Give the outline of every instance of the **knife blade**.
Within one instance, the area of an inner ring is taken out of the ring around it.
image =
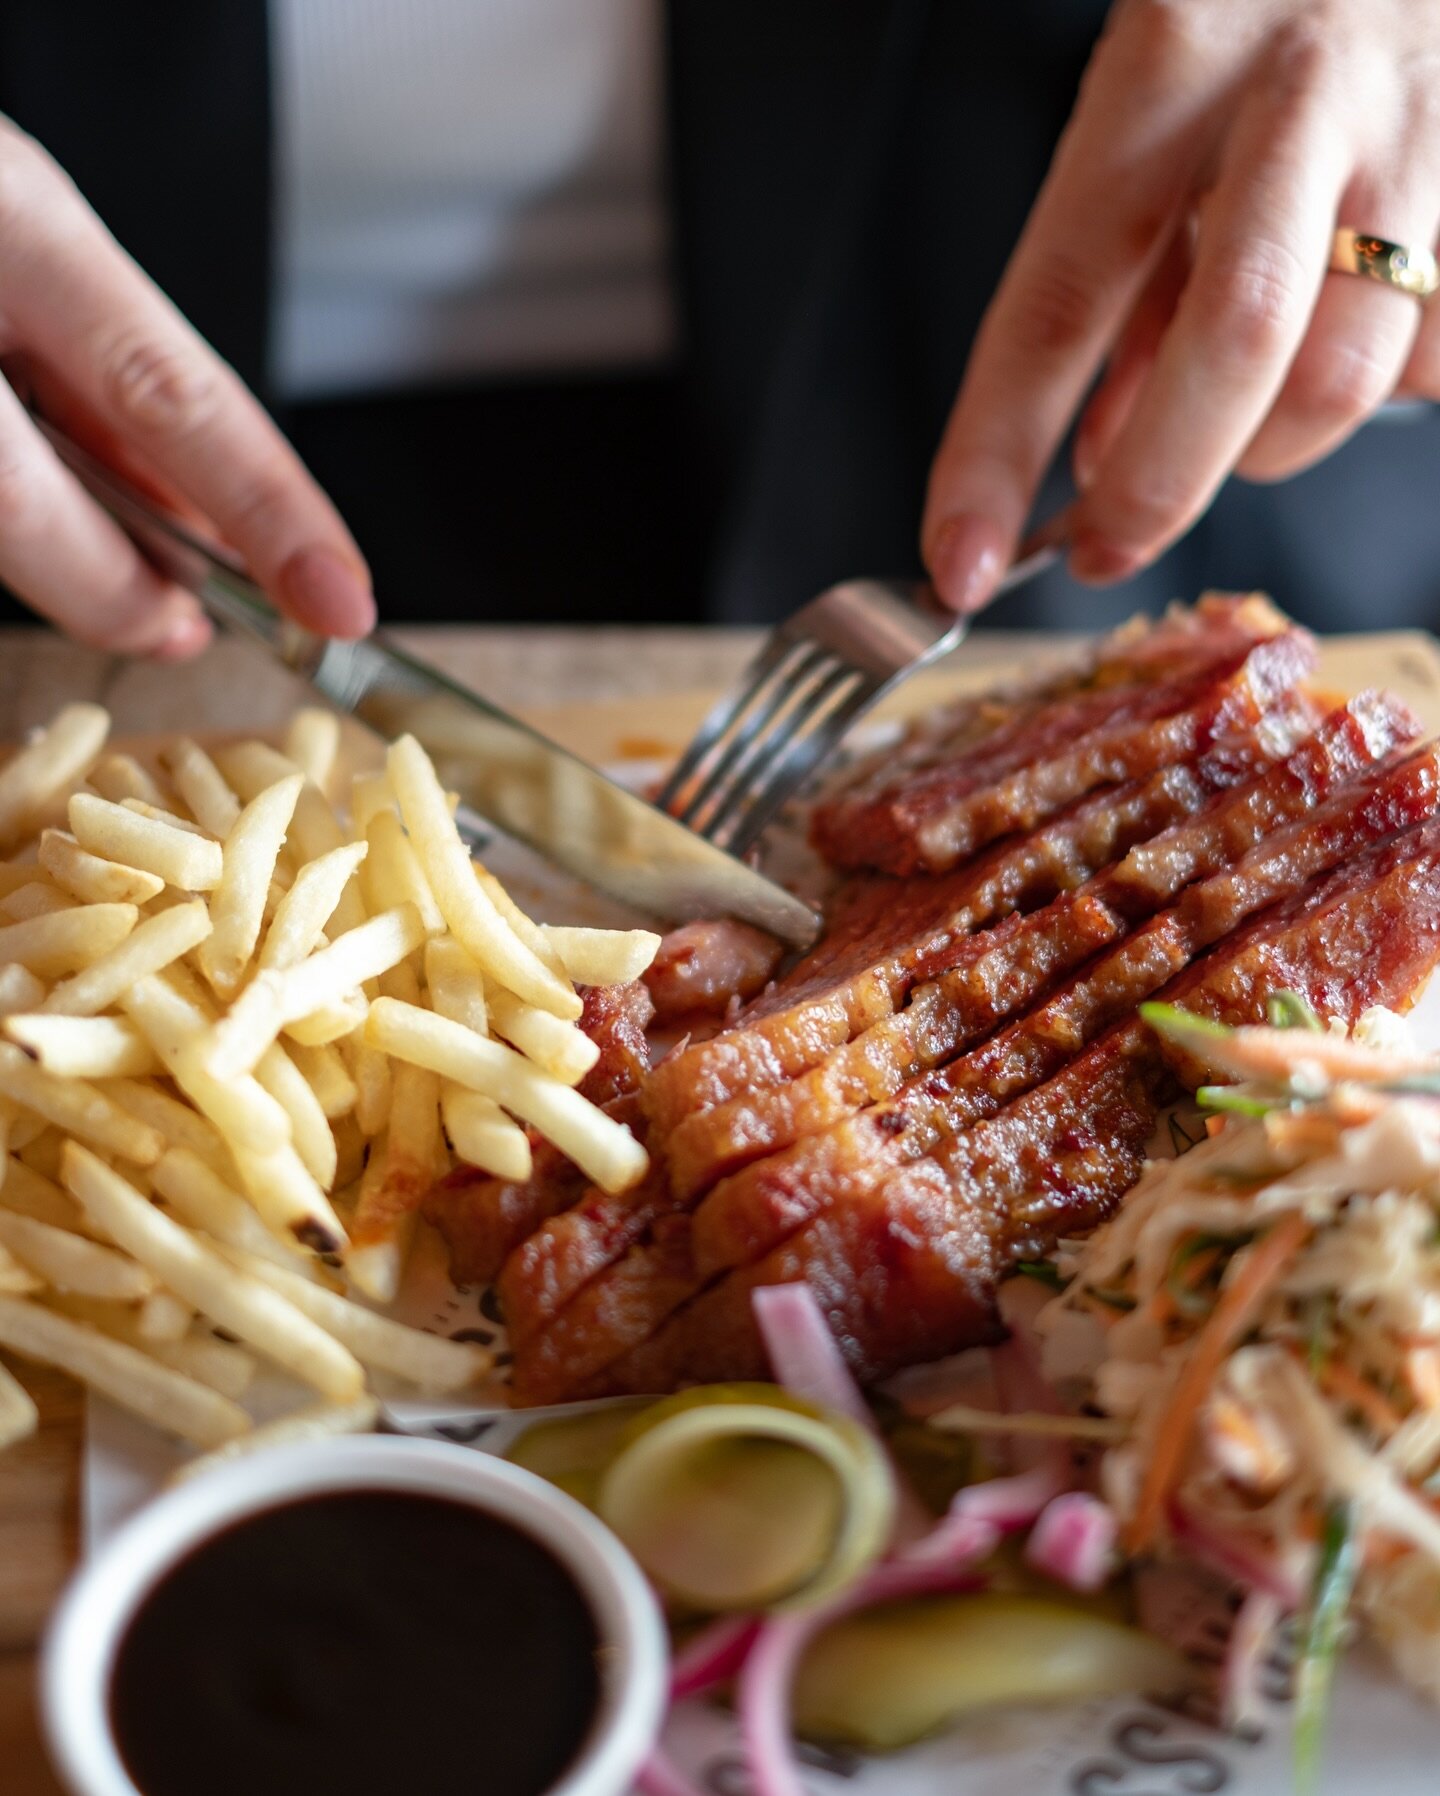
[[[69,469],[162,570],[194,593],[210,616],[256,640],[336,707],[387,741],[411,732],[430,753],[445,784],[459,795],[463,810],[494,825],[565,871],[646,916],[669,924],[727,916],[755,925],[796,948],[809,947],[818,933],[819,917],[808,905],[751,867],[713,845],[529,726],[400,649],[381,632],[353,643],[321,638],[280,616],[234,554],[205,537],[41,418],[35,421]]]

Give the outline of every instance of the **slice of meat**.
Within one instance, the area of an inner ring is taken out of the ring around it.
[[[654,961],[642,978],[655,1006],[655,1021],[663,1025],[694,1018],[721,1015],[762,990],[771,978],[785,951],[775,938],[747,924],[725,919],[690,923],[669,931],[662,939]]]
[[[1253,844],[1247,857],[1185,890],[1177,908],[1103,957],[1020,1023],[939,1072],[933,1069],[960,1037],[959,1016],[994,1020],[994,994],[1008,992],[1003,968],[1023,987],[1025,966],[1015,958],[1015,939],[1045,913],[1014,920],[977,938],[976,992],[926,988],[936,1002],[917,1000],[839,1056],[846,1087],[830,1069],[782,1089],[796,1124],[793,1144],[758,1156],[714,1186],[695,1212],[695,1281],[759,1256],[828,1202],[851,1197],[886,1166],[925,1153],[942,1132],[964,1126],[1042,1078],[1116,1016],[1146,997],[1191,957],[1252,913],[1354,851],[1432,815],[1439,801],[1436,750],[1425,749],[1341,790],[1313,815],[1308,808],[1372,749],[1411,731],[1408,711],[1363,696],[1332,714],[1315,738],[1278,770],[1175,830],[1165,853],[1114,868],[1105,888],[1126,901],[1137,890],[1152,904],[1162,867],[1178,882],[1244,846],[1264,826],[1300,812],[1300,819]],[[641,1242],[647,1230],[684,1199],[675,1186],[654,1180],[616,1199],[591,1191],[527,1239],[503,1270],[500,1289],[517,1339],[535,1334],[581,1289]],[[1088,924],[1104,940],[1119,934],[1113,909],[1092,904]],[[1054,907],[1060,921],[1084,919],[1087,907],[1078,899]],[[756,1096],[757,1131],[771,1112]]]
[[[758,1264],[733,1275],[681,1311],[663,1331],[623,1359],[589,1374],[536,1364],[523,1374],[531,1391],[663,1390],[685,1382],[765,1376],[764,1356],[751,1319],[750,1294],[757,1285],[804,1279],[816,1290],[853,1371],[868,1379],[994,1336],[993,1291],[1015,1260],[1051,1250],[1057,1238],[1091,1227],[1112,1209],[1139,1174],[1148,1142],[1173,1084],[1158,1042],[1133,1019],[1117,1026],[1045,1085],[886,1181],[867,1201],[830,1210]],[[1352,1022],[1371,1004],[1405,1007],[1440,959],[1440,823],[1431,822],[1365,855],[1256,922],[1172,982],[1163,996],[1224,1021],[1243,1022],[1263,1019],[1267,996],[1276,989],[1296,990],[1319,1010]]]
[[[506,1317],[523,1313],[521,1378],[533,1392],[582,1382],[660,1327],[677,1303],[699,1292],[719,1267],[767,1263],[788,1236],[818,1216],[872,1202],[876,1190],[994,1113],[1036,1079],[1045,1080],[1092,1032],[1161,987],[1194,953],[1282,894],[1300,892],[1221,945],[1204,965],[1211,990],[1228,964],[1274,970],[1285,958],[1263,951],[1271,935],[1284,943],[1295,916],[1303,943],[1312,947],[1319,914],[1343,906],[1366,877],[1396,890],[1395,866],[1411,855],[1440,864],[1440,824],[1400,837],[1395,844],[1361,854],[1317,892],[1304,881],[1419,816],[1433,817],[1440,794],[1440,759],[1431,747],[1336,800],[1318,815],[1261,842],[1239,867],[1216,876],[1223,899],[1204,882],[1068,986],[1056,999],[970,1055],[909,1085],[892,1104],[872,1107],[718,1185],[697,1213],[690,1239],[688,1288],[682,1269],[683,1218],[667,1219],[663,1242],[637,1248],[577,1289],[568,1304],[539,1324],[528,1294],[506,1271]],[[666,1278],[651,1278],[651,1264],[663,1258]],[[1052,1094],[1061,1072],[1036,1090]],[[1313,971],[1300,989],[1318,988]],[[1071,1065],[1091,1064],[1088,1051]],[[706,1294],[686,1314],[711,1300]]]
[[[1176,760],[1213,754],[1224,761],[1232,737],[1250,727],[1313,668],[1317,648],[1307,632],[1291,629],[1236,652],[1229,646],[1201,669],[1152,683],[1091,691],[1044,707],[1007,733],[950,763],[905,778],[876,796],[831,799],[815,809],[812,833],[818,849],[838,867],[870,867],[904,876],[917,870],[944,871],[1003,833],[1032,826],[1098,785],[1138,778]]]
[[[643,1100],[655,1140],[661,1141],[688,1116],[802,1073],[895,1008],[917,980],[943,959],[956,940],[1016,910],[1032,908],[1079,884],[1101,867],[1202,805],[1216,790],[1293,748],[1315,722],[1309,705],[1297,703],[1245,739],[1230,762],[1175,763],[1125,787],[1095,793],[1033,831],[993,846],[973,862],[946,875],[902,880],[869,876],[854,881],[841,894],[821,943],[720,1034],[668,1055],[647,1079]]]
[[[898,744],[888,744],[855,761],[832,787],[829,796],[861,799],[883,794],[902,780],[955,761],[982,746],[991,746],[1045,706],[1079,695],[1192,674],[1225,654],[1242,653],[1251,645],[1288,628],[1288,621],[1264,595],[1205,594],[1194,606],[1175,605],[1159,620],[1136,616],[1102,638],[1088,653],[1020,684],[967,697],[930,711],[913,721]]]
[[[586,1189],[586,1178],[553,1146],[532,1133],[533,1169],[530,1180],[518,1183],[497,1179],[471,1167],[459,1167],[430,1190],[421,1206],[424,1216],[443,1236],[449,1253],[452,1276],[458,1284],[484,1283],[492,1280],[510,1252],[548,1218],[577,1201]],[[647,1032],[654,1006],[644,985],[637,981],[621,985],[586,988],[579,1027],[599,1046],[600,1056],[580,1084],[582,1094],[634,1128],[644,1127],[635,1096],[650,1064]]]
[[[737,1168],[828,1126],[843,1114],[894,1095],[906,1081],[945,1060],[1035,999],[1049,982],[1120,935],[1126,923],[1147,916],[1187,884],[1230,864],[1271,831],[1304,816],[1365,770],[1420,733],[1418,722],[1400,699],[1370,690],[1334,710],[1292,755],[1211,799],[1204,808],[1131,849],[1120,864],[1093,876],[1083,887],[1022,918],[1014,916],[987,934],[962,938],[930,959],[944,974],[915,988],[906,1007],[879,1021],[807,1073],[764,1091],[749,1090],[711,1109],[692,1113],[652,1145],[666,1158],[676,1198],[688,1202]]]

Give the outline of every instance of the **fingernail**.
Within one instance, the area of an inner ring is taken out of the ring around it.
[[[185,612],[175,619],[165,636],[151,652],[151,659],[165,663],[186,661],[201,653],[211,641],[213,633],[211,625],[203,615],[193,612]]]
[[[935,535],[929,561],[932,580],[943,601],[958,613],[967,614],[981,607],[991,595],[1004,570],[1007,545],[1005,535],[993,520],[976,514],[960,512],[945,519]]]
[[[1069,570],[1076,579],[1088,584],[1107,584],[1124,578],[1136,571],[1140,559],[1130,550],[1120,548],[1097,534],[1083,532],[1074,537],[1069,556]]]
[[[298,622],[322,634],[350,639],[362,636],[374,627],[377,610],[368,578],[356,564],[328,548],[312,547],[295,553],[281,568],[278,584],[283,607]]]

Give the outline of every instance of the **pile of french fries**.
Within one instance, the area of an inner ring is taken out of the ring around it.
[[[376,1370],[433,1395],[458,1391],[492,1369],[489,1351],[403,1326],[377,1309],[395,1299],[421,1199],[455,1159],[515,1181],[530,1175],[532,1128],[613,1193],[643,1177],[647,1156],[632,1134],[575,1090],[599,1052],[580,1028],[577,988],[637,978],[659,945],[651,933],[538,926],[467,850],[434,765],[413,737],[392,744],[382,770],[355,777],[344,808],[334,803],[339,722],[320,710],[298,713],[281,748],[256,739],[209,751],[188,737],[169,740],[146,758],[106,751],[111,719],[98,705],[73,704],[0,768],[0,1349],[62,1369],[208,1454],[232,1454],[279,1437],[368,1428],[378,1412],[367,1374]],[[257,1430],[240,1401],[263,1358],[315,1392],[317,1401]],[[0,1362],[0,1447],[34,1430],[38,1417],[26,1390]]]

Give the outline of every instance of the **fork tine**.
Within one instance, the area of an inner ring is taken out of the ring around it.
[[[846,687],[861,676],[848,662],[831,665],[804,695],[803,703],[796,706],[751,752],[706,819],[705,834],[717,842],[733,828],[742,828],[752,806],[765,796],[778,768],[783,766],[799,741]]]
[[[732,854],[741,855],[752,846],[767,824],[793,795],[800,790],[820,762],[825,759],[855,719],[871,706],[879,694],[881,682],[864,678],[850,691],[840,696],[807,736],[791,740],[789,750],[740,816],[724,845]]]
[[[738,776],[758,744],[768,740],[764,733],[778,715],[782,721],[776,728],[783,728],[794,711],[787,711],[794,701],[805,704],[803,689],[834,658],[814,644],[806,644],[800,659],[782,668],[767,690],[758,696],[758,702],[740,717],[728,738],[720,744],[721,751],[679,813],[679,820],[708,834],[710,824],[698,822],[717,794],[724,792],[727,783]]]
[[[793,639],[772,634],[748,666],[734,690],[723,697],[710,710],[683,756],[676,764],[655,801],[658,807],[674,814],[674,805],[695,777],[713,747],[730,729],[769,679],[802,644]]]

